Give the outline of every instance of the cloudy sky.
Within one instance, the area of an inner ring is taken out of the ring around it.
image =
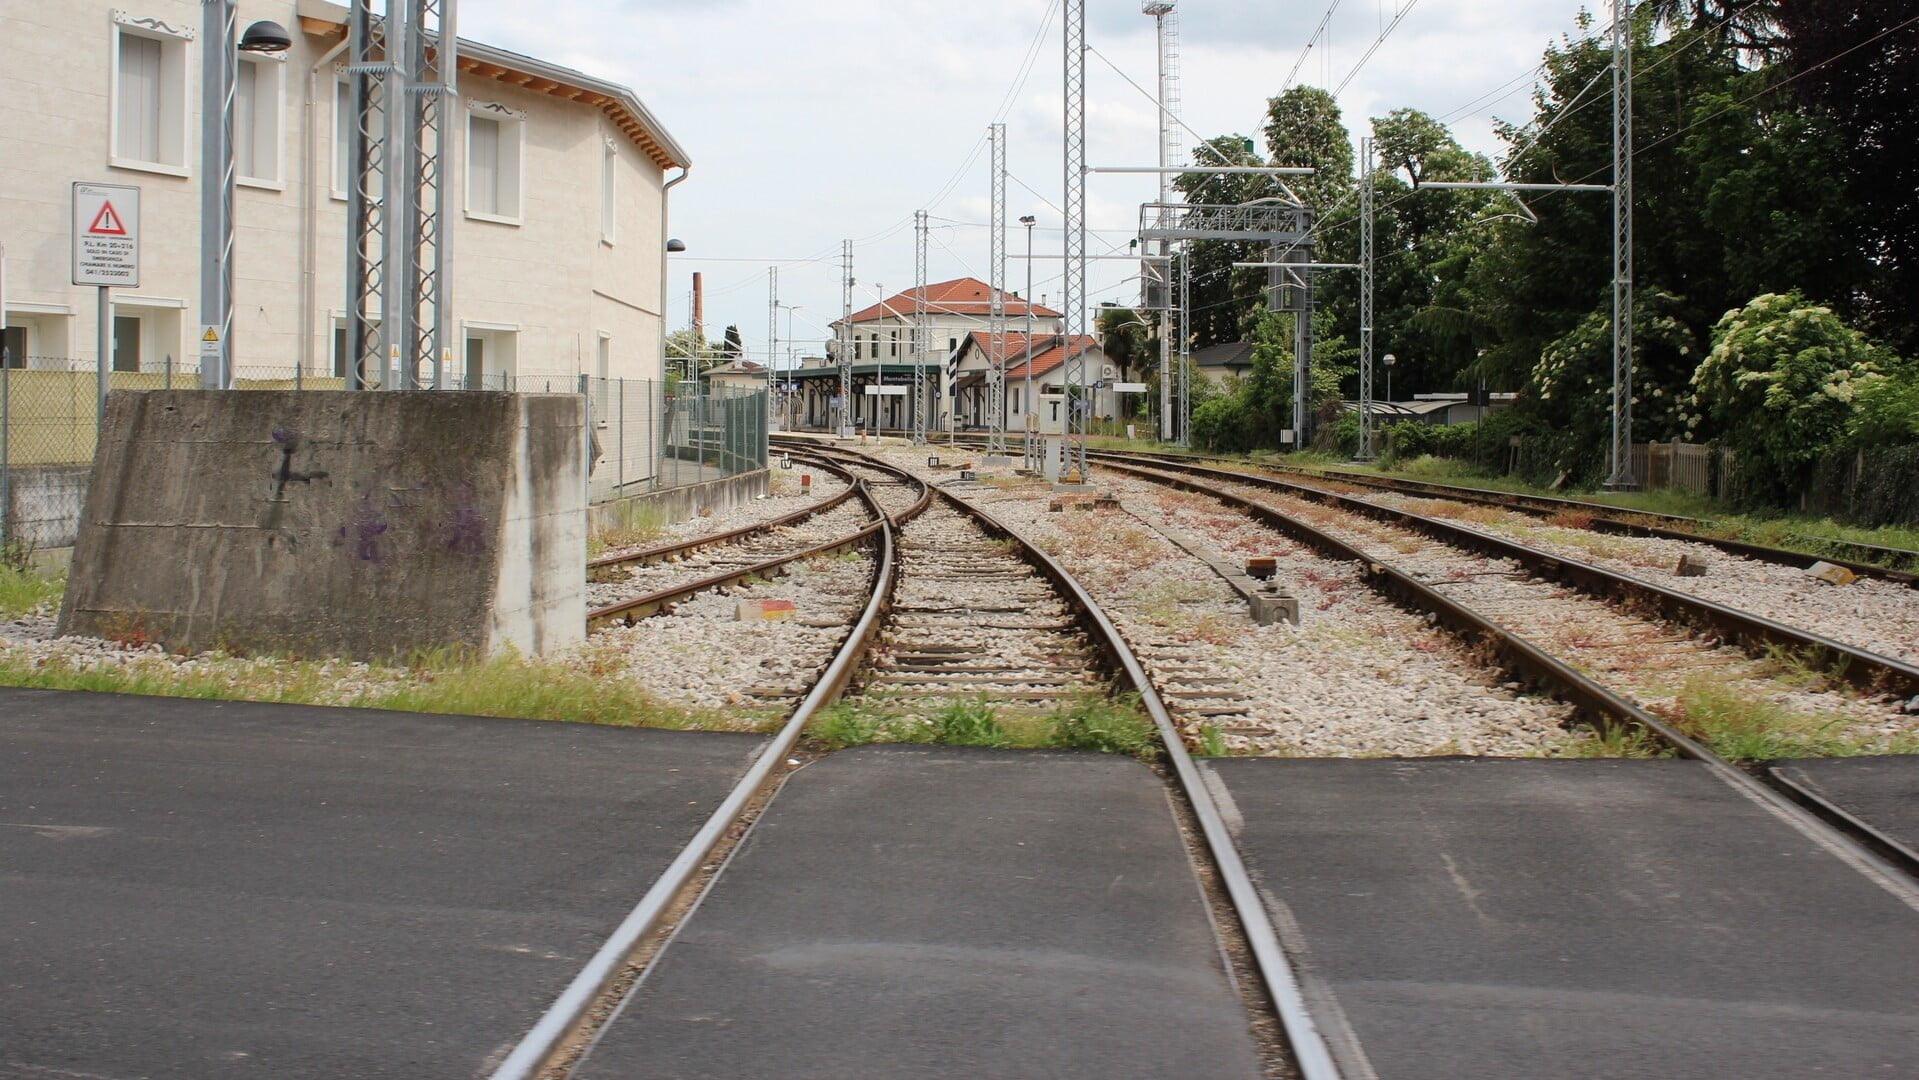
[[[690,179],[673,190],[671,230],[690,250],[672,260],[669,319],[687,325],[691,271],[705,274],[708,335],[737,322],[755,359],[767,353],[768,266],[778,264],[781,301],[801,306],[791,317],[799,350],[815,353],[841,308],[837,269],[841,239],[855,239],[856,308],[913,284],[913,211],[933,214],[929,280],[987,275],[989,180],[984,131],[996,119],[1008,126],[1009,219],[1036,214],[1035,253],[1058,252],[1061,178],[1061,34],[1056,0],[565,0],[464,0],[462,35],[560,63],[633,87],[695,160]],[[1522,119],[1529,113],[1530,76],[1547,44],[1576,29],[1581,0],[1337,0],[1325,33],[1307,50],[1330,0],[1179,0],[1183,120],[1200,134],[1257,133],[1266,98],[1282,90],[1297,63],[1296,82],[1338,88],[1345,121],[1356,137],[1366,118],[1410,105],[1445,119],[1467,147],[1494,153],[1493,118]],[[1088,0],[1089,164],[1155,164],[1157,113],[1149,96],[1155,77],[1154,23],[1135,0]],[[1149,177],[1093,176],[1089,183],[1089,251],[1122,250],[1157,182]],[[1130,301],[1137,291],[1127,262],[1105,262],[1089,270],[1089,299]],[[1025,283],[1024,238],[1016,223],[1009,231],[1009,285]],[[1059,262],[1039,260],[1034,293],[1057,297]]]

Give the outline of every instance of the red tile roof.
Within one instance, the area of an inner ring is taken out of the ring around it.
[[[1032,375],[1037,378],[1060,366],[1070,357],[1063,337],[1055,335],[1040,340],[1038,346],[1042,351],[1027,363],[1022,363],[1009,370],[1006,375],[1007,379],[1026,378],[1030,366]],[[1076,355],[1099,348],[1097,339],[1089,334],[1076,337],[1070,355]]]
[[[986,315],[990,313],[992,289],[988,284],[975,278],[967,277],[928,285],[926,292],[929,310],[938,314]],[[911,316],[914,311],[914,289],[907,289],[865,309],[855,312],[851,318],[854,323],[875,321],[886,317]],[[1007,317],[1024,319],[1028,309],[1028,301],[1006,292],[1002,303]],[[1038,318],[1059,318],[1062,314],[1039,304],[1032,304],[1032,314]]]

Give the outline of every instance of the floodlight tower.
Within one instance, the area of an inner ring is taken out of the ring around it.
[[[1005,124],[996,122],[988,127],[991,146],[991,184],[989,244],[989,307],[986,390],[988,431],[986,457],[1006,456],[1005,385],[1005,366],[1007,322],[1005,306],[1006,242],[1005,230],[1006,176]]]
[[[1159,166],[1163,169],[1176,165],[1182,157],[1179,130],[1179,61],[1176,4],[1171,0],[1144,0],[1141,12],[1155,18],[1158,49],[1158,72]],[[1159,307],[1160,436],[1163,441],[1178,441],[1181,428],[1174,413],[1173,330],[1173,316],[1169,287],[1171,241],[1160,241],[1158,253],[1162,258],[1155,277],[1151,270],[1144,277],[1150,283],[1157,282],[1158,297],[1147,294],[1148,305]],[[1159,176],[1158,202],[1170,203],[1173,174],[1162,172]]]

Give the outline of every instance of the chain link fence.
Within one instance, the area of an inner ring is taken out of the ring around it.
[[[767,467],[768,406],[765,390],[645,380],[558,375],[493,374],[460,381],[449,389],[587,395],[588,447],[593,456],[588,498],[595,503],[752,472]],[[37,549],[65,548],[73,545],[93,466],[98,430],[99,381],[93,369],[82,370],[66,358],[35,357],[0,366],[0,543]],[[346,390],[346,380],[249,365],[236,374],[233,390]],[[201,377],[194,366],[169,364],[159,370],[111,372],[108,390],[198,389]]]

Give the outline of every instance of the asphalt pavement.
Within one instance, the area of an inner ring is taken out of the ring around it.
[[[648,731],[561,723],[0,689],[0,1077],[472,1077],[511,1047],[555,998],[730,787],[762,740],[755,736]]]
[[[982,1078],[1258,1077],[1260,1073],[1247,1016],[1225,974],[1219,945],[1160,779],[1133,760],[1088,754],[887,746],[837,752],[794,773],[585,1062],[581,1077]]]
[[[1919,852],[1919,754],[1818,759],[1799,759],[1776,762],[1769,767],[1774,775],[1790,786],[1832,804],[1910,852]]]
[[[1230,801],[1244,856],[1262,885],[1310,1000],[1350,1075],[1386,1078],[1627,1078],[1708,1080],[1919,1075],[1919,912],[1692,761],[1260,760],[1206,762]]]

